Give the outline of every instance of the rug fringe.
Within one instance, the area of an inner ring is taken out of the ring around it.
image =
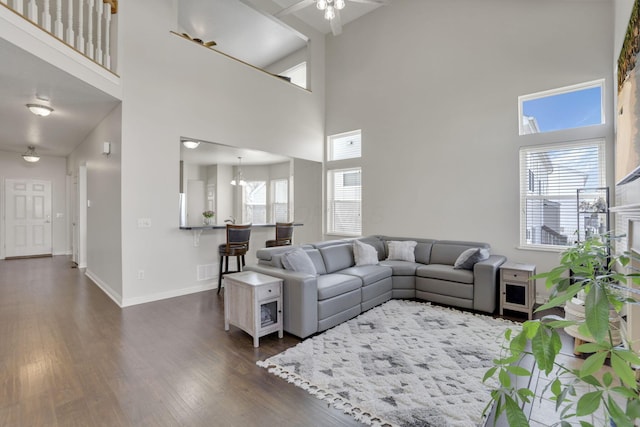
[[[358,421],[374,427],[400,427],[395,424],[383,420],[379,417],[373,415],[354,405],[349,401],[317,386],[302,378],[296,374],[289,372],[281,366],[272,364],[265,361],[257,361],[256,365],[265,368],[271,373],[304,390],[318,399],[326,401],[336,408],[353,417]]]

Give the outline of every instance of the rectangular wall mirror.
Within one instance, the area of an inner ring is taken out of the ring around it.
[[[309,51],[308,46],[309,38],[276,18],[257,9],[247,0],[181,0],[178,4],[178,32],[188,38],[197,40],[208,45],[215,41],[211,48],[226,54],[304,88],[309,90]]]
[[[211,225],[224,226],[226,221],[238,223],[271,224],[293,220],[293,205],[292,201],[293,187],[293,163],[291,158],[261,151],[233,147],[220,144],[185,138],[181,138],[180,177],[180,227],[193,227]],[[214,211],[214,216],[208,219],[202,214],[207,211]]]

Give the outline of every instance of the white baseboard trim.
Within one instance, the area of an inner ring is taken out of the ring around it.
[[[123,307],[122,300],[122,296],[116,292],[108,285],[92,272],[88,269],[86,269],[85,274],[88,277],[110,298],[120,307]]]
[[[121,307],[126,307],[156,301],[172,298],[213,289],[217,289],[217,279],[200,285],[163,292],[147,295],[131,298],[125,298],[122,303]]]
[[[59,252],[55,252],[51,255],[56,256],[67,255],[71,255],[73,254],[69,251],[63,251]]]

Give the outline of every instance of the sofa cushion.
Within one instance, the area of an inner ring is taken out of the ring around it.
[[[418,242],[414,241],[387,241],[388,249],[388,260],[398,260],[411,262],[415,262],[415,248]]]
[[[353,244],[353,253],[356,266],[374,265],[379,264],[378,253],[374,247],[370,245],[354,239]]]
[[[320,248],[319,250],[323,258],[327,274],[328,273],[332,273],[355,265],[352,246],[351,243],[344,243]]]
[[[315,275],[318,274],[314,264],[312,260],[307,253],[302,248],[296,248],[282,254],[281,260],[284,267],[288,270]]]
[[[440,241],[434,243],[431,252],[431,256],[430,263],[437,264],[454,265],[458,257],[466,250],[472,248],[481,248],[490,249],[489,245],[485,243],[475,242]]]
[[[393,276],[414,276],[416,273],[416,269],[423,264],[405,261],[391,260],[380,261],[380,266],[386,266],[391,267]]]
[[[473,272],[465,269],[454,269],[452,265],[432,264],[427,265],[423,265],[417,268],[416,272],[416,276],[430,278],[462,283],[473,284],[474,280]]]
[[[363,285],[366,286],[392,276],[392,270],[390,267],[378,265],[368,265],[364,266],[358,266],[352,267],[339,271],[340,274],[346,274],[354,276],[361,278]]]
[[[366,236],[368,237],[361,238],[356,241],[358,241],[372,246],[376,249],[379,261],[383,260],[387,258],[385,245],[384,241],[378,236]]]
[[[318,300],[323,300],[335,297],[339,295],[344,294],[351,291],[360,289],[362,285],[362,281],[359,277],[342,274],[332,273],[334,274],[327,274],[319,276],[317,278]]]
[[[471,248],[464,251],[456,260],[454,264],[454,269],[463,269],[472,270],[474,265],[478,262],[488,259],[490,254],[488,250],[483,248]]]

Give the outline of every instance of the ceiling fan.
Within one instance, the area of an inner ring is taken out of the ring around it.
[[[301,0],[285,8],[275,14],[275,17],[281,17],[296,12],[309,6],[314,5],[321,11],[323,11],[325,19],[329,21],[333,35],[339,35],[342,30],[342,25],[340,16],[340,12],[345,6],[347,1],[356,3],[380,5],[387,5],[390,0]]]

